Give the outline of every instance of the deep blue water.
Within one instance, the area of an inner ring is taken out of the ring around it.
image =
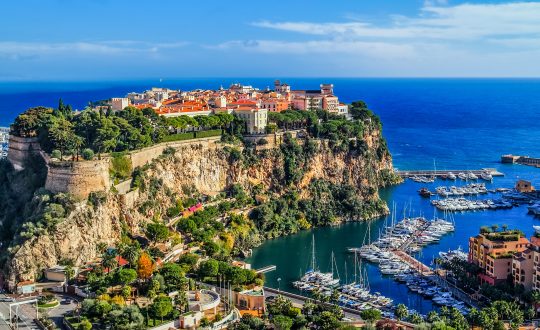
[[[486,167],[496,167],[506,175],[494,180],[492,187],[512,187],[517,178],[525,178],[540,186],[540,169],[516,165],[503,165],[499,163],[501,154],[510,153],[540,156],[540,80],[525,79],[348,79],[323,78],[319,79],[281,79],[296,88],[316,89],[321,82],[332,82],[335,86],[335,93],[344,101],[364,100],[382,119],[384,133],[393,156],[395,167],[402,169],[431,169],[436,165],[437,169],[476,169]],[[87,102],[123,95],[131,91],[140,91],[155,86],[186,89],[227,87],[231,82],[240,82],[262,88],[273,85],[273,79],[238,79],[196,79],[156,82],[42,83],[0,83],[0,126],[7,126],[18,113],[28,107],[38,105],[55,106],[60,98],[78,108],[83,108]],[[344,253],[346,247],[360,245],[367,227],[367,223],[349,223],[337,227],[321,228],[266,242],[254,251],[251,261],[255,267],[273,264],[278,266],[277,271],[267,274],[267,284],[277,287],[279,277],[281,288],[291,290],[290,282],[297,279],[301,270],[305,270],[309,261],[311,234],[316,235],[317,255],[321,268],[326,269],[332,249],[336,254],[337,263],[343,279],[345,260],[349,266],[348,278],[352,278],[352,259]],[[457,227],[456,232],[443,238],[439,244],[426,247],[418,257],[428,263],[440,251],[461,246],[467,250],[468,237],[475,235],[481,225],[508,224],[510,228],[519,228],[532,235],[532,225],[540,222],[527,214],[525,206],[509,210],[461,213],[455,215]],[[421,199],[416,192],[423,184],[409,182],[381,191],[381,195],[389,204],[396,203],[400,218],[405,204],[416,215],[433,216],[434,210],[428,200]],[[380,276],[375,267],[366,265],[372,289],[425,313],[433,307],[430,302],[407,291],[406,287]],[[375,237],[384,219],[371,222],[372,237]],[[437,182],[430,187],[445,183]]]

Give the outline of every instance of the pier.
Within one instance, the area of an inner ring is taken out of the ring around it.
[[[477,170],[463,170],[465,169],[459,170],[398,170],[394,172],[403,178],[407,178],[415,176],[435,177],[439,177],[446,176],[451,172],[456,175],[459,173],[472,173],[478,176],[482,174],[487,172],[493,176],[504,176],[504,174],[500,172],[493,168],[484,168]]]
[[[433,270],[432,268],[424,264],[418,260],[404,252],[400,250],[394,250],[393,253],[401,259],[401,260],[409,265],[419,272],[420,276],[426,277],[427,278],[437,285],[448,290],[453,296],[467,304],[472,307],[478,308],[478,304],[476,300],[472,299],[470,295],[469,295],[459,288],[454,284],[447,281],[442,274],[439,273],[440,271]]]
[[[392,251],[395,255],[399,257],[403,262],[407,264],[414,269],[418,271],[421,275],[426,276],[430,276],[434,274],[433,270],[428,266],[419,261],[403,251],[399,250],[394,250],[396,251]]]
[[[255,271],[257,274],[261,273],[265,273],[276,270],[276,265],[270,265],[263,267],[255,270]]]
[[[518,164],[531,166],[536,167],[540,167],[540,158],[508,154],[509,155],[505,155],[501,156],[501,163],[512,164]]]

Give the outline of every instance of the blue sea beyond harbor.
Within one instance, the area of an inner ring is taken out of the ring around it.
[[[317,89],[320,83],[333,83],[336,95],[344,102],[363,100],[383,121],[383,131],[394,159],[394,167],[401,169],[463,169],[496,168],[506,176],[496,178],[488,187],[512,187],[518,178],[531,180],[534,186],[540,186],[540,168],[500,164],[500,155],[509,153],[540,157],[540,79],[401,79],[279,78],[296,89]],[[199,78],[179,80],[120,82],[108,82],[0,83],[0,126],[8,126],[19,113],[32,106],[56,106],[59,98],[81,110],[88,102],[120,96],[133,91],[141,91],[154,87],[165,87],[183,90],[226,87],[233,82],[253,85],[262,89],[273,84],[273,78]],[[344,267],[346,261],[349,266],[349,280],[352,275],[352,256],[345,253],[347,247],[360,246],[368,227],[368,223],[347,223],[336,227],[316,229],[269,241],[255,250],[250,260],[254,268],[274,264],[278,270],[267,274],[267,285],[293,291],[291,284],[307,268],[310,258],[312,233],[315,238],[317,257],[320,266],[324,271],[330,264],[330,255],[334,250],[341,277],[345,278]],[[532,225],[540,225],[540,221],[527,214],[525,205],[507,210],[469,212],[455,214],[456,232],[446,236],[437,244],[426,247],[417,258],[429,264],[438,252],[461,247],[467,251],[469,237],[477,234],[480,226],[496,224],[522,229],[529,237],[532,233]],[[429,201],[418,196],[417,190],[424,186],[434,190],[435,186],[444,185],[444,180],[426,185],[407,181],[400,185],[382,190],[381,195],[390,205],[397,204],[397,219],[401,219],[404,206],[413,214],[432,218],[435,210]],[[423,314],[432,309],[431,302],[408,291],[407,287],[381,275],[373,265],[363,264],[367,269],[371,289],[394,299],[395,303],[404,303]],[[385,219],[371,221],[371,238],[375,239]]]

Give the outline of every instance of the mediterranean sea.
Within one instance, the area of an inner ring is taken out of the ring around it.
[[[504,173],[505,177],[496,177],[488,187],[512,187],[519,178],[530,180],[540,188],[540,169],[525,166],[500,164],[500,155],[510,153],[540,157],[540,80],[532,79],[408,79],[280,78],[294,89],[317,89],[320,83],[333,83],[336,96],[345,102],[363,99],[382,120],[384,133],[394,160],[394,167],[401,169],[476,169],[488,167],[495,168]],[[28,107],[40,105],[56,106],[60,97],[75,108],[81,109],[89,102],[123,95],[132,91],[141,91],[154,87],[166,87],[175,89],[218,88],[236,82],[253,85],[262,89],[273,85],[273,78],[199,78],[182,80],[107,82],[32,82],[0,83],[0,126],[8,126],[18,114]],[[267,285],[293,291],[292,283],[309,265],[312,234],[315,238],[317,259],[322,271],[330,269],[330,254],[334,251],[341,278],[353,279],[353,257],[345,253],[347,247],[360,246],[368,227],[368,223],[348,223],[335,227],[319,228],[268,241],[255,250],[250,260],[254,268],[275,264],[278,270],[267,274]],[[418,258],[429,264],[438,252],[461,247],[467,251],[469,237],[477,234],[480,226],[496,224],[522,229],[529,237],[533,232],[532,225],[540,225],[540,221],[527,214],[526,206],[506,210],[455,213],[456,232],[443,237],[439,244],[431,245],[422,250]],[[401,219],[403,207],[407,207],[407,214],[433,217],[434,210],[429,201],[418,196],[417,189],[426,185],[433,191],[436,185],[451,184],[440,180],[428,185],[407,181],[400,185],[382,190],[381,195],[390,205],[397,204],[397,219]],[[407,287],[381,275],[373,265],[363,264],[367,272],[372,291],[393,298],[395,303],[403,303],[421,313],[426,313],[433,308],[430,301],[408,291]],[[385,219],[370,221],[371,238],[375,239]],[[345,276],[345,262],[349,271]]]

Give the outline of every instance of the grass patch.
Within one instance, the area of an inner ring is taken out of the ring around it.
[[[59,301],[58,300],[54,300],[46,303],[38,303],[38,307],[41,308],[51,308],[55,307],[59,305]]]

